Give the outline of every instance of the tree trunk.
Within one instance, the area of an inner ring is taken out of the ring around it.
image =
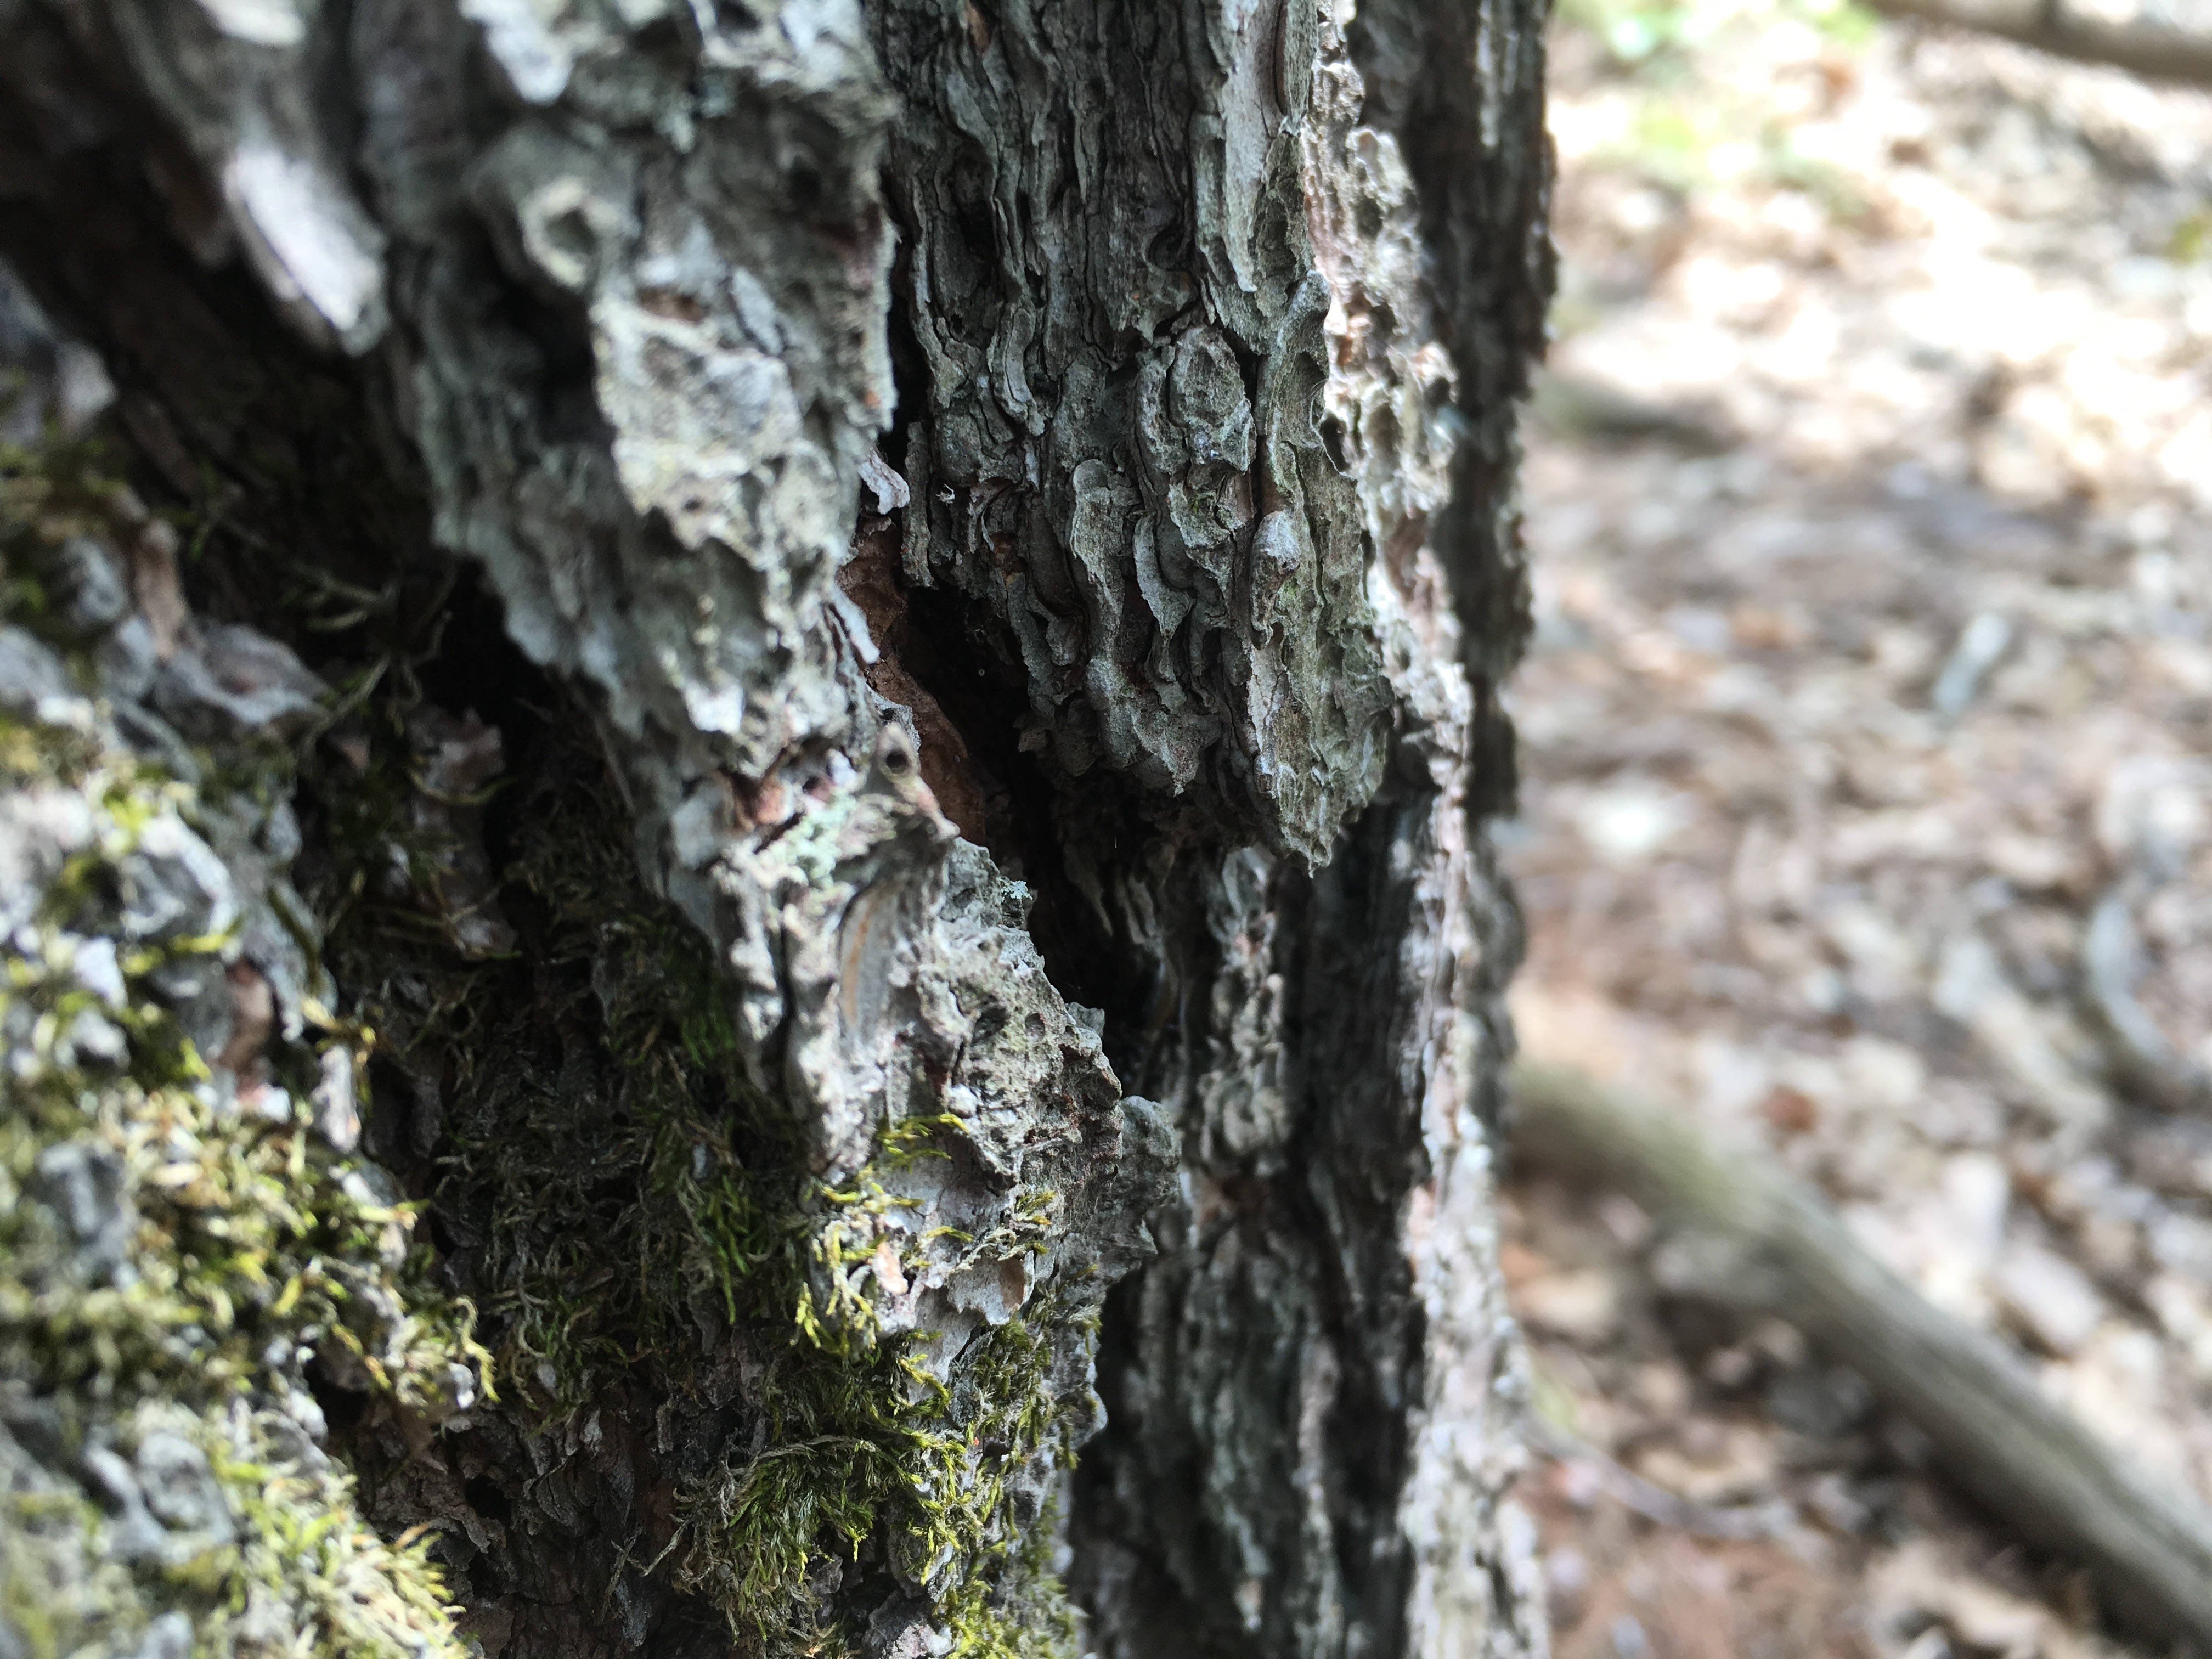
[[[1521,0],[1465,6],[794,0],[775,15],[736,0],[0,0],[0,343],[18,381],[0,495],[7,793],[0,896],[11,941],[0,1273],[0,1651],[675,1654],[1523,1655],[1544,1644],[1526,1534],[1506,1505],[1522,1382],[1492,1261],[1488,1137],[1510,1042],[1499,996],[1518,944],[1483,822],[1510,798],[1510,735],[1495,702],[1526,609],[1512,516],[1513,415],[1548,292],[1539,14]]]

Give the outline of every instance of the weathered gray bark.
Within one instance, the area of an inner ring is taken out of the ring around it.
[[[154,1653],[185,1623],[206,1643],[378,1646],[323,1607],[305,1558],[257,1601],[232,1583],[270,1526],[243,1510],[189,1584],[143,1552],[100,1577],[149,1468],[145,1411],[305,1425],[289,1469],[337,1453],[374,1529],[428,1535],[467,1635],[488,1654],[1048,1651],[1067,1641],[1063,1580],[1098,1654],[1526,1654],[1542,1646],[1526,1540],[1499,1500],[1515,1457],[1519,1372],[1492,1263],[1487,1133],[1510,1042],[1498,998],[1517,946],[1482,823],[1510,792],[1510,737],[1494,702],[1523,614],[1511,514],[1513,412],[1547,295],[1539,22],[1534,7],[910,0],[538,5],[526,0],[0,0],[0,254],[114,381],[125,465],[190,535],[179,596],[134,503],[38,521],[10,557],[42,594],[112,565],[129,599],[63,638],[38,605],[13,612],[12,718],[48,733],[54,674],[93,699],[100,763],[190,771],[178,828],[213,850],[190,867],[260,927],[186,932],[97,904],[30,830],[15,880],[64,965],[106,937],[186,966],[128,984],[134,1030],[179,1027],[213,1080],[149,1078],[144,1049],[47,1054],[23,1169],[125,1149],[141,1098],[198,1102],[204,1138],[337,1183],[394,1182],[424,1212],[368,1337],[421,1328],[404,1364],[360,1362],[362,1316],[253,1285],[98,1374],[98,1401],[41,1431],[40,1404],[88,1387],[58,1345],[69,1231],[58,1177],[23,1186],[24,1380],[3,1420],[15,1492],[80,1491],[106,1516],[37,1555],[70,1640]],[[342,1049],[369,1055],[360,1145],[337,1085],[292,1113],[280,1083]],[[437,1648],[451,1630],[403,1558],[368,1555],[402,1592],[389,1645]],[[161,1171],[117,1152],[121,1216],[160,1215]],[[267,823],[214,833],[249,756]],[[25,981],[11,1044],[64,1005],[52,975]],[[283,1336],[232,1370],[204,1363],[232,1327]],[[45,760],[9,787],[40,800],[85,776]],[[498,1397],[465,1327],[414,1313],[475,1305]]]

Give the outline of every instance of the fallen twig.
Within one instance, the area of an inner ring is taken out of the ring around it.
[[[2212,85],[2212,38],[2164,24],[2142,20],[2115,21],[2076,15],[2057,0],[1869,0],[1873,9],[1887,15],[1984,33],[2075,61],[2115,67],[2145,78],[2197,86]]]
[[[1937,1309],[1866,1251],[1818,1195],[1762,1155],[1719,1152],[1680,1118],[1567,1067],[1523,1061],[1514,1068],[1515,1152],[1528,1162],[1565,1176],[1618,1188],[1673,1226],[1705,1237],[1712,1299],[1784,1317],[1927,1435],[1944,1470],[2026,1540],[2087,1566],[2115,1619],[2150,1638],[2212,1654],[2212,1518],[2193,1500],[2148,1478],[2040,1393],[2023,1365],[2003,1344]]]

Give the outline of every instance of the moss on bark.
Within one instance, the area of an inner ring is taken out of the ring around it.
[[[732,1027],[726,988],[696,927],[642,886],[614,781],[576,710],[562,706],[497,788],[493,829],[509,853],[491,902],[515,921],[520,950],[472,959],[436,918],[451,848],[410,818],[403,802],[423,786],[411,698],[368,698],[310,779],[336,858],[309,895],[329,920],[330,958],[380,1038],[386,1116],[428,1093],[444,1103],[423,1175],[441,1214],[483,1217],[482,1238],[450,1270],[481,1296],[516,1413],[543,1437],[572,1432],[624,1386],[700,1417],[661,1508],[636,1518],[617,1575],[666,1565],[674,1585],[707,1598],[744,1650],[778,1654],[859,1649],[874,1611],[906,1593],[952,1654],[986,1658],[1073,1651],[1073,1620],[1050,1563],[1058,1529],[1035,1498],[1070,1463],[1097,1408],[1082,1381],[1096,1322],[1050,1293],[975,1337],[957,1368],[929,1352],[936,1331],[882,1329],[880,1298],[932,1270],[931,1247],[994,1272],[1046,1249],[1055,1191],[1025,1191],[1012,1221],[981,1237],[924,1223],[915,1170],[960,1156],[963,1122],[948,1113],[884,1122],[868,1162],[847,1178],[810,1170],[804,1125],[749,1079]],[[407,882],[378,885],[374,872],[404,867]]]
[[[281,1012],[239,950],[250,916],[284,895],[243,890],[252,866],[216,849],[268,836],[290,788],[290,756],[281,742],[173,744],[157,759],[124,737],[107,635],[124,618],[106,591],[122,570],[113,546],[163,535],[79,447],[0,453],[0,789],[5,789],[8,953],[0,1000],[0,1608],[20,1650],[40,1659],[89,1651],[460,1656],[446,1589],[424,1540],[386,1540],[359,1516],[349,1474],[320,1449],[324,1418],[304,1375],[319,1357],[418,1419],[450,1415],[489,1389],[489,1356],[472,1337],[473,1310],[430,1285],[411,1207],[323,1130],[350,1120],[365,1033],[332,1017],[315,988]],[[179,1009],[211,985],[234,1004],[252,1000],[258,986],[265,1047],[204,1055]]]

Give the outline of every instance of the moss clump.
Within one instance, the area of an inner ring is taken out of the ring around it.
[[[387,1200],[372,1173],[320,1146],[289,1091],[264,1083],[247,1103],[218,1087],[149,983],[159,971],[216,948],[209,939],[114,954],[99,939],[50,923],[18,933],[0,994],[0,1026],[9,1036],[7,1108],[0,1121],[0,1179],[9,1203],[0,1231],[8,1275],[0,1284],[0,1367],[40,1392],[194,1387],[221,1392],[270,1383],[276,1342],[345,1354],[379,1387],[413,1410],[434,1410],[455,1391],[449,1370],[487,1358],[469,1336],[473,1314],[431,1291],[410,1248],[412,1210]],[[94,1188],[113,1186],[88,1201],[133,1220],[122,1259],[88,1281],[77,1227],[48,1204],[17,1205],[16,1196],[77,1177]],[[100,794],[100,830],[109,843],[67,875],[96,887],[101,865],[132,844],[125,814],[147,811],[148,794],[109,793],[96,771],[81,787]],[[87,985],[88,957],[117,972],[126,994],[118,1005]],[[325,1048],[350,1043],[354,1034],[336,1028],[319,1035]],[[297,1369],[289,1352],[276,1372]]]
[[[212,1073],[176,1011],[185,988],[236,983],[231,923],[194,932],[190,912],[164,915],[161,882],[177,870],[228,896],[234,874],[198,834],[218,788],[232,823],[289,793],[283,754],[258,741],[191,755],[200,785],[143,759],[110,725],[88,659],[100,615],[65,614],[56,575],[73,538],[120,539],[136,532],[125,496],[76,451],[0,454],[0,586],[7,618],[62,654],[40,658],[86,694],[49,720],[43,707],[0,716],[0,794],[8,801],[10,938],[0,994],[0,1598],[14,1646],[40,1659],[88,1651],[454,1656],[465,1652],[423,1542],[387,1543],[359,1519],[349,1477],[318,1445],[323,1418],[304,1376],[309,1361],[352,1369],[403,1411],[447,1413],[490,1384],[468,1308],[434,1292],[410,1237],[414,1218],[368,1167],[317,1137],[309,1101],[350,1089],[366,1037],[311,1002],[295,1038],[276,1032],[248,1089]]]
[[[446,1113],[437,1206],[488,1218],[477,1279],[501,1365],[547,1427],[603,1409],[626,1389],[687,1413],[701,1427],[678,1450],[673,1526],[633,1546],[629,1562],[711,1600],[744,1651],[778,1655],[855,1649],[872,1611],[910,1586],[956,1654],[992,1659],[1073,1651],[1073,1620],[1050,1567],[1054,1528],[1014,1497],[1019,1473],[1067,1461],[1077,1436],[1047,1332],[1081,1328],[1042,1295],[1018,1318],[979,1335],[950,1388],[921,1362],[919,1339],[883,1334],[872,1300],[901,1168],[947,1154],[934,1143],[946,1122],[921,1118],[881,1130],[872,1165],[836,1188],[808,1173],[800,1124],[745,1076],[730,1013],[731,993],[696,928],[642,887],[616,790],[575,716],[546,734],[510,780],[501,813],[507,858],[501,902],[526,941],[517,960],[470,963],[430,945],[410,916],[355,899],[331,940],[341,976],[360,985],[392,1062],[439,1085]],[[1053,1194],[1029,1194],[1027,1222],[970,1244],[978,1258],[1011,1255],[1040,1243]],[[405,775],[408,711],[394,708],[367,732],[374,771]],[[735,1404],[716,1407],[732,1364],[745,1374]],[[364,886],[337,872],[325,890],[331,902]]]
[[[742,1628],[799,1637],[788,1613],[834,1540],[854,1559],[882,1526],[895,1528],[895,1558],[912,1578],[934,1587],[934,1615],[953,1641],[950,1652],[981,1659],[1006,1659],[1073,1650],[1074,1618],[1048,1563],[1056,1530],[1048,1516],[1026,1530],[1011,1524],[1008,1477],[1039,1454],[1066,1455],[1062,1408],[1049,1392],[1050,1346],[1025,1321],[1012,1320],[988,1334],[957,1400],[896,1343],[864,1358],[817,1347],[802,1332],[769,1392],[770,1447],[729,1464],[687,1495],[691,1545],[681,1568],[687,1581],[709,1589]],[[1042,1305],[1036,1316],[1048,1322],[1055,1310]]]
[[[872,1364],[819,1365],[803,1356],[771,1396],[781,1432],[772,1449],[732,1466],[692,1494],[696,1540],[684,1569],[742,1620],[763,1629],[817,1565],[824,1536],[842,1540],[853,1558],[886,1522],[897,1528],[896,1548],[911,1577],[933,1586],[935,1619],[952,1641],[949,1652],[975,1659],[1023,1659],[1075,1650],[1076,1620],[1050,1563],[1058,1530],[1048,1512],[1026,1528],[1013,1525],[1008,1478],[1041,1454],[1068,1464],[1073,1441],[1048,1386],[1051,1346],[1027,1322],[1016,1318],[987,1334],[957,1399],[891,1344]],[[1057,1310],[1046,1303],[1033,1314],[1046,1329]]]

